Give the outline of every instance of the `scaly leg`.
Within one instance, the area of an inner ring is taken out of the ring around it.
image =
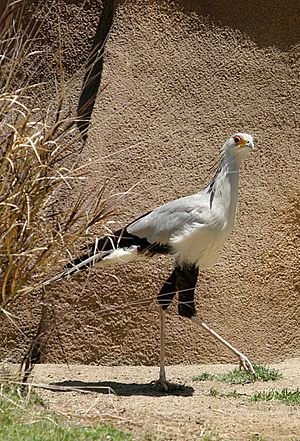
[[[165,326],[166,314],[166,310],[160,307],[160,364],[159,379],[153,381],[150,383],[161,387],[166,391],[170,390],[169,389],[170,383],[166,381],[165,360]]]
[[[255,376],[255,372],[252,364],[248,358],[242,353],[236,349],[228,342],[202,321],[202,320],[195,316],[192,316],[191,319],[195,324],[203,328],[209,333],[223,344],[235,354],[240,360],[240,366],[243,367],[245,371],[250,372]]]
[[[160,318],[160,368],[159,379],[151,383],[162,387],[166,391],[168,391],[170,384],[166,381],[165,362],[165,329],[166,315],[166,311],[176,293],[176,284],[175,286],[176,278],[175,271],[173,271],[164,284],[159,293],[157,299],[160,306],[159,310]]]
[[[163,310],[160,306],[160,312],[159,310],[160,316],[160,365],[159,378],[155,384],[162,386],[163,389],[167,391],[168,389],[168,383],[166,379],[165,362],[165,328],[166,314],[166,310]]]

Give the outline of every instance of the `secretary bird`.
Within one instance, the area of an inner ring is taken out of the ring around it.
[[[246,133],[236,133],[227,140],[223,146],[221,153],[220,161],[213,178],[203,190],[195,194],[169,202],[140,217],[122,229],[107,237],[97,239],[88,253],[77,258],[67,266],[66,270],[50,281],[57,280],[74,274],[95,265],[102,267],[115,264],[126,263],[139,258],[151,257],[157,254],[170,255],[174,257],[175,263],[174,269],[162,287],[157,297],[160,314],[160,369],[159,378],[155,383],[167,391],[169,386],[166,378],[165,363],[165,329],[166,311],[177,292],[178,296],[178,311],[180,316],[190,319],[193,323],[203,328],[233,352],[240,360],[240,366],[255,375],[254,370],[249,359],[214,331],[196,315],[194,297],[199,268],[204,268],[214,263],[221,248],[233,229],[237,205],[240,163],[243,157],[255,147],[252,136]]]

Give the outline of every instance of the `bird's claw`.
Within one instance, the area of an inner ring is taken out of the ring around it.
[[[245,355],[241,354],[240,355],[240,370],[242,367],[245,371],[251,373],[255,378],[256,374],[252,364],[248,358]]]

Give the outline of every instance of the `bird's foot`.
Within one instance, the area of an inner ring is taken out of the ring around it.
[[[166,379],[159,378],[158,380],[154,380],[149,384],[153,385],[164,392],[173,394],[177,395],[180,394],[180,395],[190,391],[188,389],[194,390],[191,388],[189,388],[183,384],[175,383],[173,383],[166,381]]]
[[[248,358],[244,354],[240,354],[239,356],[240,360],[240,369],[244,369],[245,371],[251,373],[255,378],[256,374],[252,364]]]
[[[159,378],[158,380],[154,380],[149,384],[154,385],[154,386],[164,390],[166,392],[168,392],[172,386],[172,383],[168,382],[165,378]]]

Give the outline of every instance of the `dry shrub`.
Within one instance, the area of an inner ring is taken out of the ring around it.
[[[86,179],[88,171],[87,166],[77,166],[81,145],[76,126],[76,117],[67,117],[64,108],[67,93],[62,81],[61,86],[57,86],[57,97],[48,108],[36,108],[36,91],[41,85],[29,83],[26,69],[33,63],[38,32],[37,26],[28,26],[33,30],[34,36],[23,29],[21,17],[23,2],[9,2],[0,20],[0,268],[1,308],[2,312],[17,295],[25,295],[51,274],[51,270],[58,260],[63,260],[82,237],[88,235],[90,227],[104,222],[110,211],[109,203],[104,200],[103,188],[90,201],[83,196],[69,208],[62,209],[58,203],[59,194],[63,193],[65,200],[80,179]]]

